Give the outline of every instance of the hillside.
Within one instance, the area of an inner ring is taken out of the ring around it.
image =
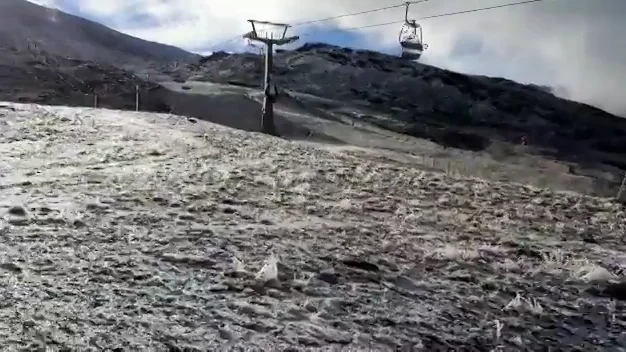
[[[354,50],[323,44],[307,44],[296,50],[278,52],[276,59],[276,77],[281,93],[276,109],[278,127],[284,139],[304,139],[400,152],[410,156],[432,160],[432,167],[449,171],[453,163],[460,173],[496,180],[512,181],[605,196],[614,195],[626,170],[626,120],[590,106],[557,98],[544,87],[519,84],[505,79],[465,75],[421,64],[409,63],[392,56],[365,50]],[[0,99],[17,102],[77,106],[92,106],[97,93],[100,107],[135,110],[135,85],[140,87],[140,109],[144,111],[169,112],[195,117],[248,131],[259,131],[263,59],[257,55],[220,53],[204,58],[173,48],[129,37],[98,24],[21,0],[10,0],[0,4],[5,21],[0,26]],[[181,65],[174,67],[169,60],[181,58]],[[523,137],[528,145],[519,145]]]
[[[158,85],[136,76],[132,72],[109,65],[86,61],[77,60],[49,54],[24,53],[4,47],[0,47],[0,99],[7,101],[44,104],[75,106],[94,106],[94,94],[98,95],[98,106],[122,109],[135,109],[135,103],[136,85],[140,87],[142,96],[141,109],[146,111],[169,112],[170,108],[164,103],[165,89]]]
[[[395,57],[366,50],[354,50],[323,44],[306,44],[297,50],[279,52],[275,59],[276,82],[285,92],[285,98],[294,98],[313,109],[322,110],[327,118],[371,124],[408,135],[433,141],[443,146],[493,154],[535,154],[572,164],[572,173],[587,175],[593,170],[604,173],[600,181],[608,187],[618,182],[626,169],[626,120],[591,106],[555,97],[544,87],[525,85],[499,78],[465,75],[422,64],[403,61]],[[190,80],[240,84],[259,87],[262,82],[263,58],[258,55],[217,53],[178,70],[177,75],[181,78]],[[520,148],[522,138],[526,139],[528,146]],[[355,114],[357,109],[368,113]]]
[[[44,348],[78,350],[100,349],[197,351],[235,346],[268,350],[309,347],[390,350],[469,350],[473,351],[616,350],[623,346],[626,321],[623,284],[626,219],[625,209],[607,199],[450,175],[394,162],[376,151],[287,141],[171,115],[27,105],[6,103],[1,105],[0,156],[4,171],[0,176],[2,251],[0,262],[2,305],[0,312],[0,344],[8,350]],[[255,274],[272,254],[278,259],[277,280],[255,279]]]
[[[0,99],[17,102],[75,106],[93,106],[96,99],[99,107],[135,110],[136,85],[140,87],[140,108],[145,111],[166,112],[172,111],[166,102],[169,93],[157,83],[150,82],[147,75],[139,76],[129,69],[166,67],[175,61],[195,60],[199,56],[171,46],[146,41],[126,35],[94,22],[59,11],[37,5],[24,0],[0,1]]]
[[[151,62],[163,64],[197,58],[199,56],[172,46],[147,41],[124,34],[92,21],[31,3],[25,0],[1,0],[0,5],[0,46],[14,49],[18,52],[28,52],[34,44],[40,49],[52,55],[66,57],[88,61],[95,61],[124,65]]]

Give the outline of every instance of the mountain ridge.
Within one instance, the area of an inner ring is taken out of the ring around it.
[[[404,123],[404,132],[414,135],[425,134],[424,128],[445,125],[466,130],[481,129],[483,137],[495,137],[486,130],[500,128],[494,136],[508,142],[519,143],[524,136],[531,145],[556,149],[561,152],[571,152],[571,140],[584,141],[598,151],[619,154],[626,153],[626,120],[594,106],[561,98],[535,85],[525,85],[507,79],[467,75],[419,63],[407,62],[392,56],[367,50],[356,50],[325,44],[314,43],[304,45],[298,49],[281,51],[275,57],[275,81],[278,86],[305,93],[348,102],[362,102],[385,113],[395,108],[394,119]],[[252,54],[235,54],[217,53],[188,68],[184,78],[224,83],[241,82],[262,82],[263,58]],[[626,169],[626,161],[613,160],[613,165]]]
[[[5,0],[0,3],[0,45],[17,48],[19,50],[31,50],[30,46],[35,43],[51,54],[88,61],[94,61],[120,64],[139,63],[143,61],[152,61],[160,63],[167,63],[182,60],[192,60],[200,56],[174,46],[148,41],[125,34],[97,22],[61,11],[32,3],[25,0]]]

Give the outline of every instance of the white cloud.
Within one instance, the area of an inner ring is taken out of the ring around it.
[[[48,7],[53,8],[62,8],[62,1],[60,0],[28,0],[31,2]]]
[[[423,21],[425,40],[430,46],[423,60],[428,63],[465,72],[503,76],[517,80],[565,87],[572,98],[598,104],[615,112],[626,114],[626,101],[621,90],[626,80],[626,37],[620,34],[626,32],[626,0],[546,0],[538,3]],[[191,50],[208,50],[210,45],[233,37],[249,30],[248,18],[294,23],[399,4],[399,0],[318,0],[314,1],[272,0],[258,1],[204,0],[73,0],[83,14],[109,20],[118,30],[146,39],[175,45]],[[432,0],[411,6],[411,18],[508,3],[516,0]],[[397,8],[365,15],[343,18],[319,24],[341,28],[361,26],[404,19],[404,8]],[[400,25],[374,27],[358,32],[367,36],[366,45],[374,49],[394,47]],[[150,16],[154,25],[142,27],[135,23],[137,15]],[[54,5],[55,0],[38,0]],[[294,34],[302,34],[299,28],[294,28]],[[472,41],[479,50],[472,52]]]
[[[114,0],[100,1],[80,0],[75,3],[77,8],[83,13],[95,15],[102,17],[119,15],[127,11],[135,11],[138,9],[142,9],[145,5],[150,6],[149,2],[140,2],[139,4],[135,4],[122,0]]]

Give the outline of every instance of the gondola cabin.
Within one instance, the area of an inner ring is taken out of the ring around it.
[[[409,25],[405,24],[401,30],[399,36],[399,41],[401,48],[401,57],[407,59],[412,60],[416,60],[420,58],[424,50],[427,49],[428,45],[423,43],[422,32],[421,27],[413,22]]]
[[[424,50],[428,48],[428,45],[423,43],[423,35],[421,26],[414,20],[408,20],[409,5],[412,3],[406,2],[405,21],[400,31],[398,39],[401,47],[401,58],[409,60],[417,60],[421,57]]]

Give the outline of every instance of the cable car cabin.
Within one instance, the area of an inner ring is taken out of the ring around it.
[[[414,61],[420,58],[424,50],[428,48],[428,45],[423,43],[422,27],[413,20],[408,20],[409,11],[409,7],[413,2],[406,2],[405,5],[406,5],[404,22],[399,34],[399,41],[402,51],[401,58]],[[423,2],[422,0],[417,2]]]
[[[423,43],[422,36],[422,30],[420,25],[415,23],[415,21],[407,21],[402,28],[399,35],[399,41],[402,53],[401,58],[409,60],[418,60],[421,56],[424,50],[427,49],[428,45]]]
[[[418,60],[421,56],[423,52],[424,48],[423,44],[419,42],[403,41],[405,42],[401,42],[401,46],[402,50],[401,57],[402,58],[410,60]]]

